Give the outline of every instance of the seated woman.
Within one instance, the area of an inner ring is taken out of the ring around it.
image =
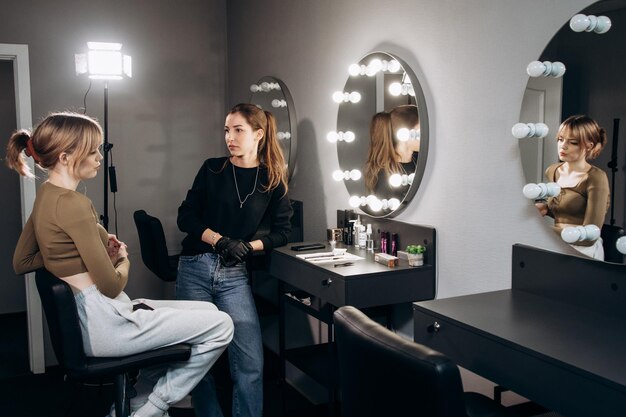
[[[541,202],[536,205],[542,216],[547,215],[555,219],[554,229],[559,235],[565,227],[595,224],[601,230],[610,203],[608,179],[606,173],[588,162],[598,156],[607,142],[606,132],[592,119],[583,115],[569,116],[560,126],[556,137],[560,162],[553,164],[546,169],[545,175],[548,181],[557,183],[561,188],[561,193],[557,196],[549,198],[545,204]],[[599,260],[604,260],[604,253],[601,237],[594,241],[583,241],[570,245],[575,249],[588,256]]]
[[[415,172],[420,144],[419,135],[419,117],[416,105],[403,105],[394,108],[389,112],[380,112],[373,116],[370,126],[370,144],[367,161],[365,167],[365,183],[368,193],[373,194],[382,199],[398,198],[401,202],[409,185],[392,186],[388,180],[394,174],[404,175],[408,176]],[[404,132],[406,137],[398,138],[399,129],[406,129]],[[413,129],[413,138],[409,138],[406,134],[410,134]]]
[[[136,386],[139,396],[130,403],[135,417],[164,417],[170,405],[179,401],[191,391],[226,348],[232,338],[233,326],[230,317],[208,302],[190,301],[175,301],[131,300],[123,291],[127,282],[130,263],[127,257],[127,247],[98,223],[96,211],[88,197],[75,191],[79,182],[96,176],[101,164],[102,131],[98,123],[86,116],[73,113],[57,113],[47,116],[32,133],[24,130],[14,133],[9,140],[7,148],[7,165],[22,175],[34,177],[25,162],[23,150],[42,168],[48,171],[48,179],[39,188],[31,215],[24,227],[15,251],[13,263],[16,274],[23,274],[43,267],[69,284],[74,292],[83,335],[83,347],[87,356],[117,357],[129,355],[179,343],[192,344],[191,355],[189,361],[173,363],[166,367],[155,367],[142,372]],[[140,309],[133,312],[133,306],[138,303],[146,304],[154,310]]]

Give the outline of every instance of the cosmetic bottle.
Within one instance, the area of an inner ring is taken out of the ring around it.
[[[359,235],[361,231],[361,224],[360,215],[358,215],[356,221],[354,222],[353,235],[353,243],[356,249],[360,247],[360,242]]]
[[[371,224],[368,224],[367,227],[365,234],[366,232],[366,247],[368,251],[373,251],[374,247],[372,237],[372,229]]]
[[[359,247],[365,249],[367,246],[367,241],[368,239],[366,231],[366,227],[363,225],[360,226],[359,237]]]
[[[347,231],[346,236],[346,240],[345,244],[351,247],[354,243],[353,238],[354,226],[355,220],[350,220],[348,223]]]
[[[380,234],[380,241],[381,253],[387,253],[387,232],[382,231]]]
[[[394,233],[393,233],[391,237],[391,255],[396,256],[397,256],[398,244],[398,234]]]

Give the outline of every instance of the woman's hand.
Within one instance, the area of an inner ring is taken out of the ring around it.
[[[109,238],[107,248],[107,253],[114,265],[120,258],[128,256],[127,250],[127,246],[124,242],[119,241],[115,235],[109,234],[108,236]]]
[[[547,202],[543,201],[537,201],[539,202],[535,202],[535,206],[538,210],[539,212],[542,216],[546,216],[548,213],[548,209]]]
[[[240,239],[231,239],[227,237],[221,237],[215,245],[217,253],[221,256],[223,265],[228,266],[232,266],[238,263],[245,261],[248,256],[252,253],[253,249],[249,242],[246,242]]]

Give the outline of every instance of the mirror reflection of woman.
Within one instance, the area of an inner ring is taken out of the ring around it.
[[[368,193],[374,194],[381,199],[397,198],[402,200],[406,192],[407,185],[396,187],[390,185],[389,179],[393,174],[408,175],[415,173],[420,144],[419,135],[419,117],[416,105],[402,105],[394,108],[388,112],[381,112],[374,115],[370,125],[370,144],[367,161],[365,167],[365,182]],[[404,140],[398,139],[398,132],[403,128],[405,135]]]
[[[555,231],[559,233],[566,227],[595,224],[600,230],[603,225],[605,216],[610,204],[608,179],[605,171],[587,162],[599,156],[607,141],[606,132],[592,119],[584,115],[575,115],[567,118],[561,125],[557,133],[557,145],[560,162],[553,164],[547,168],[545,174],[548,181],[557,183],[561,188],[561,193],[557,196],[549,198],[546,203],[536,203],[537,208],[543,216],[547,215],[555,219]],[[599,260],[604,260],[604,253],[601,237],[594,241],[581,241],[571,245],[575,249],[586,255]]]

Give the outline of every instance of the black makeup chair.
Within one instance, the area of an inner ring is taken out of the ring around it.
[[[83,349],[82,333],[80,327],[77,308],[72,290],[66,282],[57,278],[45,269],[41,269],[36,272],[36,283],[47,321],[51,340],[55,354],[62,369],[70,380],[81,382],[113,377],[115,388],[115,410],[117,416],[129,416],[129,392],[134,392],[128,378],[128,374],[133,374],[143,368],[155,365],[189,360],[191,349],[188,344],[179,344],[127,356],[109,358],[101,357],[87,357]]]
[[[342,417],[416,416],[431,417],[477,417],[516,416],[516,414],[487,397],[476,393],[464,393],[458,367],[444,355],[400,336],[374,321],[354,307],[344,306],[335,311],[334,320],[338,359]]]
[[[146,213],[146,210],[138,210],[134,212],[134,220],[137,228],[140,244],[142,260],[148,269],[164,281],[174,281],[176,280],[179,255],[169,255],[161,221],[157,218]]]

